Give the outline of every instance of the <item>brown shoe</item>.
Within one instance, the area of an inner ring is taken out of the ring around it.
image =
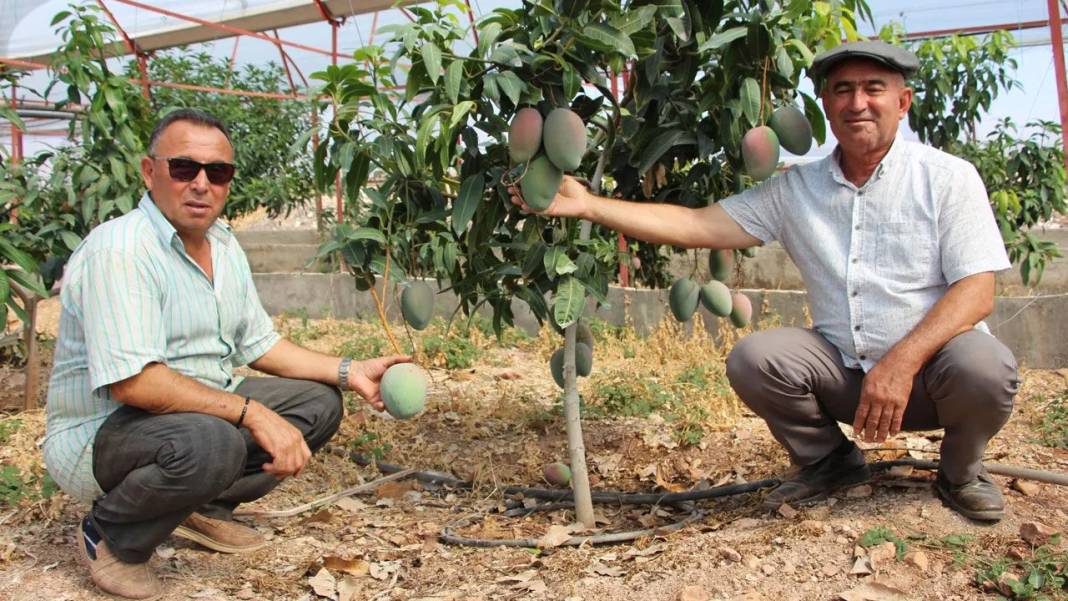
[[[174,535],[194,541],[210,549],[225,553],[241,553],[255,550],[264,546],[267,542],[262,535],[254,529],[235,522],[210,518],[194,512],[173,531]]]
[[[958,485],[951,484],[940,469],[936,481],[936,488],[940,496],[949,507],[966,517],[976,520],[997,522],[1004,517],[1004,499],[999,488],[984,466],[972,481]]]
[[[162,593],[162,584],[146,563],[134,564],[123,562],[112,554],[103,540],[93,543],[91,538],[85,533],[85,521],[83,520],[78,529],[76,543],[83,561],[89,568],[91,579],[100,589],[108,593],[130,599],[154,599]]]

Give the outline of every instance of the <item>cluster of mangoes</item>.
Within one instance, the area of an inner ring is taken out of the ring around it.
[[[796,155],[805,155],[810,149],[813,142],[811,124],[801,111],[790,104],[776,109],[772,114],[768,124],[752,128],[743,137],[741,149],[746,172],[757,181],[761,181],[772,175],[778,166],[780,146]]]
[[[576,374],[580,377],[589,376],[592,371],[594,342],[592,332],[587,324],[580,321],[576,327],[576,347],[575,356]],[[549,363],[552,376],[557,385],[562,389],[565,387],[563,370],[564,360],[564,348],[560,348],[552,354]]]
[[[579,167],[587,145],[587,133],[582,119],[568,108],[554,108],[544,119],[537,108],[527,107],[517,111],[510,126],[508,138],[508,149],[511,162],[525,165],[520,187],[524,200],[533,210],[542,211],[548,208],[560,187],[564,171],[573,171]]]
[[[428,383],[424,370],[414,363],[405,363],[391,366],[387,369],[380,382],[380,393],[387,412],[394,417],[400,419],[409,419],[424,409]],[[420,281],[412,281],[405,286],[401,294],[401,308],[402,316],[409,325],[417,330],[424,330],[430,322],[433,313],[435,292],[427,283]]]
[[[672,285],[669,294],[669,307],[675,318],[681,322],[688,321],[695,313],[699,303],[714,315],[729,318],[735,327],[740,328],[749,325],[752,315],[752,305],[748,297],[739,292],[732,293],[724,282],[728,278],[730,269],[730,251],[712,250],[709,256],[709,269],[713,280],[701,286],[688,277],[681,278]]]

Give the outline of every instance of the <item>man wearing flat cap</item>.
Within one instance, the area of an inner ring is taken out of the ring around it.
[[[824,159],[795,167],[751,189],[696,210],[671,204],[634,203],[598,197],[568,177],[545,215],[584,218],[645,241],[689,248],[738,249],[778,240],[803,274],[814,324],[809,328],[784,327],[754,333],[741,340],[727,357],[727,377],[740,398],[763,419],[788,453],[795,468],[763,500],[767,509],[816,502],[838,489],[868,480],[871,474],[860,449],[839,429],[838,422],[852,424],[855,438],[880,442],[902,430],[944,429],[936,490],[951,508],[974,520],[997,521],[1004,515],[1004,498],[980,461],[988,442],[1008,420],[1018,385],[1017,366],[1011,351],[991,335],[982,320],[992,312],[996,272],[1010,267],[983,183],[973,165],[933,148],[901,138],[899,123],[909,110],[913,93],[905,82],[919,67],[912,52],[881,42],[848,43],[816,57],[809,71],[821,92],[823,107],[839,145]],[[517,195],[512,201],[529,210]]]

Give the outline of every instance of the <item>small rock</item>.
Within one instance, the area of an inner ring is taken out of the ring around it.
[[[840,545],[844,545],[848,543],[850,539],[848,539],[844,536],[839,535],[835,540],[835,543]]]
[[[760,521],[754,518],[749,518],[747,517],[736,520],[733,525],[739,528],[746,529],[754,528],[760,525]]]
[[[928,572],[930,565],[929,560],[925,552],[918,550],[914,551],[911,551],[906,554],[904,558],[905,562],[913,566],[922,572]]]
[[[1024,550],[1017,547],[1011,547],[1006,554],[1009,558],[1019,561],[1021,561],[1027,558],[1027,554]]]
[[[694,585],[687,585],[681,589],[677,597],[678,601],[709,601],[711,597],[710,597],[709,593],[702,588]]]
[[[1034,546],[1040,546],[1048,543],[1050,539],[1058,533],[1058,531],[1046,525],[1039,522],[1027,522],[1021,525],[1019,533],[1021,538],[1028,543]]]
[[[1020,582],[1020,576],[1010,571],[1005,571],[1000,575],[996,584],[996,590],[1007,597],[1012,598],[1014,595],[1012,584]]]
[[[822,573],[827,577],[832,577],[836,575],[840,572],[840,567],[837,565],[831,563],[827,563],[822,568]]]
[[[1011,482],[1011,487],[1025,496],[1036,496],[1040,491],[1040,485],[1036,483],[1024,480],[1016,479]]]
[[[832,507],[828,505],[822,505],[809,509],[806,513],[807,517],[813,520],[824,521],[830,518],[832,511]]]
[[[850,571],[850,575],[856,575],[861,576],[873,574],[873,570],[869,558],[865,557],[856,558]]]
[[[752,569],[756,569],[760,564],[760,560],[756,557],[751,556],[746,558],[744,562],[747,568]]]
[[[899,465],[891,468],[888,473],[891,477],[904,478],[910,477],[914,471],[914,467],[910,465]]]
[[[797,516],[799,512],[788,504],[784,503],[780,505],[777,511],[783,517],[787,519],[793,519]]]
[[[869,549],[868,552],[872,567],[877,570],[889,564],[896,559],[897,551],[895,544],[892,542],[884,542]]]
[[[763,563],[760,568],[765,575],[770,576],[774,574],[776,570],[775,566],[768,562]]]
[[[721,556],[725,559],[733,563],[741,562],[742,558],[740,553],[734,549],[729,547],[720,547],[718,550]]]
[[[873,489],[871,485],[863,484],[849,489],[846,493],[847,498],[866,498],[871,496],[873,492]]]
[[[250,588],[245,587],[238,591],[235,595],[238,599],[244,599],[242,600],[253,599],[255,596],[254,591]]]

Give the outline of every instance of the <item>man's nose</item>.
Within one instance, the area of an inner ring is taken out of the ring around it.
[[[851,94],[849,100],[849,109],[853,111],[858,112],[865,110],[867,106],[867,96],[863,90],[858,89]]]
[[[200,193],[206,193],[209,189],[210,183],[207,177],[206,169],[201,168],[194,179],[190,183],[191,187],[196,191]]]

